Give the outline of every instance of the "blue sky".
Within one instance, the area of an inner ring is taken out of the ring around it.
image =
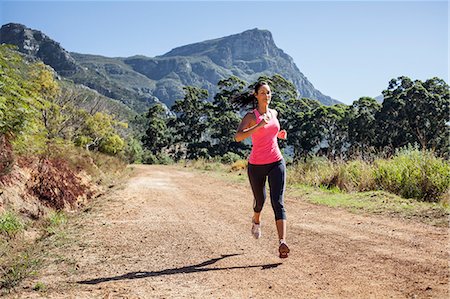
[[[449,6],[447,1],[250,1],[104,1],[0,1],[0,24],[16,22],[41,31],[58,42],[68,51],[114,57],[125,57],[139,54],[151,57],[163,54],[179,46],[238,33],[253,28],[265,29],[271,31],[276,44],[293,58],[299,69],[319,91],[347,104],[363,96],[378,96],[388,85],[390,79],[403,75],[415,79],[424,80],[437,76],[448,82],[449,62],[448,23]]]

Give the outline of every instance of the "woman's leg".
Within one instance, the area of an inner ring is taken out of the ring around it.
[[[255,223],[260,223],[260,214],[264,205],[266,197],[266,193],[265,188],[266,177],[263,167],[256,165],[248,164],[248,175],[252,191],[254,196],[253,209],[254,212],[253,219]]]
[[[284,160],[283,160],[273,166],[269,173],[268,178],[270,190],[271,201],[272,207],[274,211],[276,223],[277,230],[279,239],[284,241],[286,237],[286,213],[284,205],[284,196],[286,176],[286,168]]]

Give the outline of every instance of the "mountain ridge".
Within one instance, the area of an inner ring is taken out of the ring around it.
[[[190,85],[209,90],[211,98],[217,91],[217,82],[233,75],[249,83],[256,81],[259,76],[279,74],[295,84],[301,97],[306,97],[318,100],[325,105],[331,105],[339,102],[315,89],[294,63],[293,59],[281,49],[276,46],[270,31],[255,28],[236,34],[177,47],[162,55],[151,57],[137,54],[129,57],[108,57],[100,55],[75,53],[66,51],[60,44],[38,30],[31,29],[21,24],[11,23],[2,26],[0,30],[0,43],[8,43],[16,45],[21,52],[33,55],[54,68],[60,75],[96,90],[104,95],[121,101],[136,111],[143,112],[155,102],[161,102],[170,107],[176,100],[184,97],[182,86]]]

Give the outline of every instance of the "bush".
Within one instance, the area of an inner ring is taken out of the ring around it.
[[[43,202],[50,207],[59,210],[63,210],[67,205],[74,207],[79,197],[82,196],[91,197],[92,193],[87,185],[83,184],[81,180],[69,166],[68,162],[60,158],[43,158],[39,163],[38,168],[32,172],[32,176],[29,182],[28,187],[29,191],[37,197]]]
[[[365,191],[374,190],[376,185],[373,175],[373,168],[370,164],[365,162],[361,160],[356,160],[343,163],[338,165],[337,170],[337,175],[338,179],[336,185],[339,189],[347,191]]]
[[[13,151],[12,146],[8,139],[6,135],[0,134],[0,177],[7,174],[11,171],[14,161]]]
[[[334,164],[327,159],[323,157],[311,157],[303,163],[298,163],[291,166],[288,172],[288,178],[287,176],[288,183],[303,183],[309,185],[318,187],[323,185],[328,186],[332,182],[335,175],[334,172]]]
[[[5,235],[10,238],[14,237],[14,236],[24,228],[24,225],[20,220],[17,215],[9,211],[0,216],[0,233]]]
[[[322,157],[312,157],[305,162],[292,165],[288,172],[288,184],[301,183],[317,187],[325,187],[329,189],[336,187],[346,191],[356,191],[385,190],[406,198],[413,198],[433,202],[439,201],[449,194],[450,180],[450,164],[444,160],[436,157],[432,151],[421,151],[415,148],[408,148],[398,152],[391,160],[379,159],[372,164],[359,160],[345,162],[332,162]]]
[[[115,155],[121,152],[122,152],[125,147],[125,142],[119,135],[115,134],[112,135],[105,138],[100,142],[99,149],[100,152],[111,155]]]
[[[127,141],[127,145],[125,148],[124,152],[124,156],[127,162],[130,163],[142,163],[143,161],[143,149],[141,144],[137,139],[131,138]]]
[[[234,162],[231,166],[231,170],[233,171],[237,171],[244,170],[246,169],[248,165],[248,161],[246,160],[241,159]]]
[[[142,158],[142,162],[145,164],[160,164],[167,165],[175,163],[168,153],[157,153],[155,156],[151,151],[145,150],[144,151]]]
[[[60,211],[54,211],[56,212],[51,212],[47,219],[46,220],[46,229],[47,233],[51,235],[56,233],[59,227],[67,223],[67,217],[64,212]]]
[[[448,190],[450,186],[450,165],[445,161],[434,156],[433,152],[408,148],[398,152],[391,160],[375,160],[376,166],[374,170],[374,174],[375,180],[379,188],[392,192],[406,198],[414,198],[432,202],[437,202]]]
[[[221,158],[221,162],[225,164],[232,164],[237,161],[241,159],[241,156],[233,152],[228,152],[222,157]]]

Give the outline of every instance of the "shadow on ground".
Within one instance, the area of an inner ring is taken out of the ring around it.
[[[227,255],[223,255],[218,258],[214,258],[198,264],[194,265],[177,268],[167,269],[159,271],[153,271],[149,272],[147,271],[131,272],[123,275],[110,277],[99,278],[88,280],[78,281],[79,284],[97,284],[110,281],[115,281],[131,279],[138,279],[150,277],[169,275],[184,273],[192,273],[213,271],[228,270],[236,269],[257,268],[261,267],[261,270],[276,268],[283,263],[278,263],[259,265],[253,265],[216,268],[203,268],[203,267],[211,265],[225,258],[235,256],[241,254],[229,254]]]

